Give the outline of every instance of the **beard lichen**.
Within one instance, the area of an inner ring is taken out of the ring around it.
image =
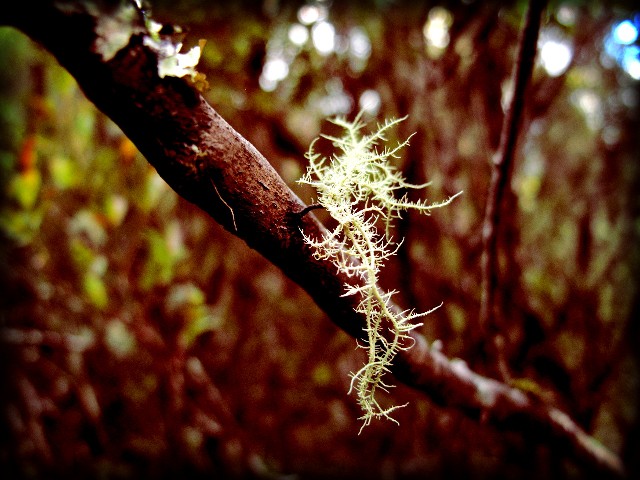
[[[358,371],[351,374],[350,394],[354,391],[363,414],[359,419],[364,421],[361,430],[375,418],[385,418],[398,423],[390,414],[404,405],[384,407],[379,403],[376,395],[379,389],[386,392],[392,386],[382,381],[397,353],[412,347],[410,332],[423,324],[414,322],[437,308],[421,313],[410,310],[399,312],[390,303],[396,291],[383,291],[378,284],[379,274],[387,259],[397,253],[402,241],[395,241],[391,234],[392,221],[400,217],[401,211],[414,210],[427,215],[432,209],[447,205],[462,191],[444,201],[428,204],[422,201],[412,203],[406,195],[398,196],[401,191],[425,188],[428,184],[417,185],[406,182],[402,175],[390,162],[390,158],[398,158],[398,152],[408,144],[410,137],[393,148],[384,147],[380,152],[377,144],[386,142],[386,132],[406,118],[388,120],[369,135],[361,133],[365,125],[360,112],[351,123],[343,118],[333,118],[331,122],[345,130],[342,138],[321,135],[332,142],[337,151],[329,160],[314,151],[315,139],[306,155],[309,161],[306,173],[297,182],[315,187],[317,194],[317,201],[337,222],[337,226],[320,239],[304,236],[306,242],[312,246],[316,258],[329,260],[343,273],[357,281],[345,284],[344,296],[359,295],[360,300],[355,310],[366,317],[365,345],[357,344],[367,352],[367,363]]]

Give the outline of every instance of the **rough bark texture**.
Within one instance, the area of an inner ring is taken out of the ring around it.
[[[342,296],[345,280],[330,262],[314,259],[300,232],[319,238],[324,229],[311,213],[300,216],[305,206],[258,151],[219,116],[194,87],[185,79],[157,76],[157,55],[143,44],[144,28],[135,25],[129,44],[106,63],[95,51],[96,33],[96,11],[102,16],[112,14],[120,7],[102,3],[90,3],[96,10],[86,9],[87,2],[50,2],[35,6],[27,2],[13,3],[0,14],[0,24],[15,26],[50,51],[75,78],[87,97],[116,123],[177,193],[201,208],[226,228],[283,270],[286,275],[305,289],[333,322],[352,336],[362,338],[365,319],[353,310],[358,298]],[[414,333],[415,347],[398,355],[392,372],[399,380],[426,394],[437,404],[459,409],[471,418],[480,419],[503,430],[513,430],[559,448],[584,467],[617,476],[623,475],[623,468],[618,458],[596,442],[561,412],[540,404],[517,389],[474,373],[461,361],[453,361],[429,347],[425,337]]]

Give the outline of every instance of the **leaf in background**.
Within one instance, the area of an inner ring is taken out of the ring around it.
[[[164,193],[168,190],[168,186],[155,170],[150,170],[146,180],[143,194],[141,199],[138,204],[146,214],[156,207],[160,201]]]
[[[10,238],[15,241],[18,245],[23,246],[29,244],[38,233],[39,231],[43,216],[40,210],[29,211],[21,210],[12,211],[7,210],[0,213],[0,227],[6,234]]]
[[[78,174],[76,166],[71,159],[66,156],[59,155],[52,158],[49,163],[49,172],[52,178],[54,184],[58,189],[63,190],[75,186],[78,182]]]
[[[107,197],[105,201],[104,210],[105,215],[110,224],[114,226],[119,226],[125,218],[129,207],[128,201],[124,196],[114,194]]]
[[[189,309],[188,321],[181,333],[181,343],[188,348],[200,335],[208,331],[212,331],[221,327],[224,321],[226,309],[216,307],[218,306],[199,305],[193,306]]]
[[[83,290],[91,304],[100,309],[104,309],[108,304],[108,293],[103,279],[97,273],[90,271],[85,274],[83,281]]]
[[[94,254],[92,250],[85,245],[79,238],[73,238],[70,240],[69,247],[70,253],[75,265],[79,271],[84,271],[88,270],[94,258]]]
[[[135,158],[138,153],[138,150],[134,143],[130,140],[127,137],[123,136],[120,141],[118,145],[118,153],[121,161],[125,166],[129,166],[134,162]]]
[[[39,195],[42,183],[42,178],[40,172],[34,168],[30,168],[13,177],[9,186],[9,193],[10,197],[16,200],[23,209],[30,210],[35,206]]]
[[[205,332],[218,329],[223,323],[230,305],[231,296],[230,292],[222,297],[216,305],[207,305],[205,293],[193,283],[174,285],[168,293],[166,301],[167,311],[175,315],[179,310],[185,317],[186,322],[184,328],[181,333],[181,342],[187,347],[191,345],[196,338]]]
[[[178,223],[174,221],[169,224],[164,234],[152,230],[147,233],[148,245],[149,250],[148,257],[143,269],[140,285],[143,290],[148,290],[155,285],[166,285],[170,283],[173,278],[176,263],[182,259],[186,253],[184,248],[181,229]]]

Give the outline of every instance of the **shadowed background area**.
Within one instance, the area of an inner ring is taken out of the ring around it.
[[[41,478],[53,474],[115,478],[176,478],[291,475],[295,478],[457,478],[580,478],[580,473],[548,447],[475,423],[400,385],[392,391],[392,403],[411,403],[395,415],[401,425],[376,421],[360,435],[356,398],[347,396],[349,373],[359,370],[365,358],[294,283],[166,186],[118,128],[86,101],[73,79],[46,54],[16,30],[0,27],[0,176],[3,198],[0,212],[1,250],[2,464],[16,478]],[[396,300],[402,307],[425,311],[444,301],[444,306],[426,318],[421,331],[450,357],[460,357],[481,374],[494,371],[482,348],[486,327],[479,326],[481,230],[493,155],[497,149],[525,5],[375,1],[348,6],[326,2],[286,3],[268,0],[220,6],[207,1],[155,2],[151,13],[156,20],[186,26],[185,50],[207,38],[199,70],[208,76],[207,100],[234,128],[255,145],[303,200],[311,204],[315,193],[294,183],[305,170],[304,154],[318,133],[339,134],[325,118],[365,110],[364,118],[374,124],[390,117],[408,116],[389,137],[393,143],[415,133],[397,164],[410,183],[432,182],[426,193],[431,202],[464,190],[464,196],[429,217],[408,214],[398,223],[396,235],[406,237],[402,248],[382,273],[382,286],[399,290]],[[623,2],[607,6],[552,2],[543,18],[538,57],[527,97],[508,205],[503,217],[498,300],[503,317],[494,319],[504,336],[503,352],[515,386],[560,407],[637,472],[638,430],[638,243],[640,232],[638,107],[640,74],[639,13]],[[330,154],[329,142],[320,142],[317,149]]]

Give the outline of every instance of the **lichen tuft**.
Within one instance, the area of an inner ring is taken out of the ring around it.
[[[388,131],[406,118],[388,120],[369,135],[361,133],[365,125],[361,120],[362,112],[351,123],[343,118],[336,118],[331,121],[344,129],[343,137],[322,136],[331,141],[338,151],[331,159],[324,158],[314,151],[315,140],[306,156],[310,162],[306,172],[298,182],[315,187],[317,194],[317,201],[337,222],[337,226],[320,240],[305,236],[305,241],[313,247],[316,258],[331,260],[338,270],[360,281],[345,284],[345,296],[360,295],[360,301],[355,310],[366,316],[366,343],[359,346],[367,350],[367,362],[359,371],[352,373],[349,393],[355,391],[362,411],[363,429],[375,418],[384,418],[397,422],[389,414],[405,405],[382,407],[375,396],[378,390],[386,391],[393,386],[383,382],[383,376],[388,372],[396,353],[412,347],[409,332],[422,324],[414,321],[434,311],[419,313],[412,311],[397,312],[390,304],[394,292],[383,291],[378,284],[379,274],[387,259],[396,253],[402,242],[396,242],[391,235],[392,221],[406,210],[414,210],[427,215],[431,209],[448,205],[460,192],[444,201],[430,204],[410,201],[406,193],[398,198],[398,193],[403,190],[425,188],[428,184],[418,185],[407,183],[401,174],[390,162],[390,158],[397,158],[399,151],[408,144],[409,138],[392,148],[377,149],[378,144],[387,140],[385,136]]]

